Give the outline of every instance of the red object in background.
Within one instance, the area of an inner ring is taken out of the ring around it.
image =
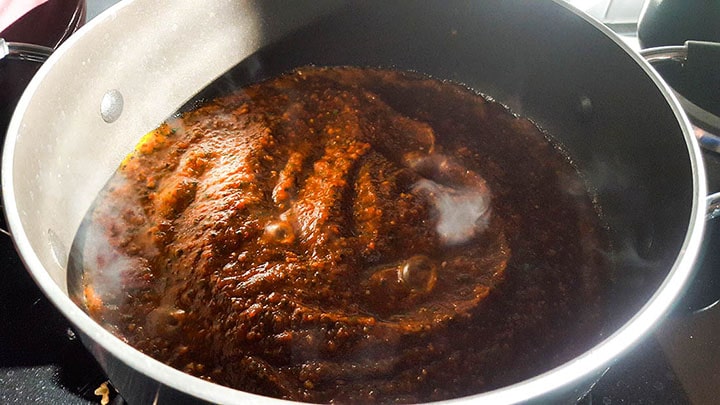
[[[0,0],[0,31],[2,31],[32,9],[48,1],[49,0]]]
[[[21,42],[41,45],[52,48],[57,48],[60,44],[85,23],[86,13],[86,5],[85,0],[48,0],[48,1],[32,9],[10,25],[0,33],[0,37],[9,42]],[[6,59],[0,60],[0,140],[3,139],[11,116],[17,102],[28,83],[40,67],[40,63],[24,61],[10,60]]]
[[[85,22],[86,14],[86,5],[84,0],[49,0],[34,8],[25,14],[1,32],[0,37],[13,42],[25,42],[55,48],[80,27]]]

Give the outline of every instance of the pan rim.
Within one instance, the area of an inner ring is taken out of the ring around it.
[[[610,38],[638,63],[663,94],[681,126],[693,175],[693,197],[687,231],[679,254],[664,280],[644,306],[628,321],[604,340],[572,360],[535,377],[496,390],[442,402],[458,403],[481,400],[497,404],[524,402],[565,387],[599,372],[613,360],[634,347],[667,313],[685,288],[693,272],[704,234],[705,220],[706,176],[699,145],[693,136],[689,120],[673,93],[646,61],[605,25],[560,0],[553,0],[556,4],[569,10],[592,25]],[[105,330],[74,304],[51,277],[34,251],[25,232],[15,200],[14,177],[15,146],[17,135],[21,133],[22,119],[43,79],[68,49],[99,25],[106,23],[135,0],[124,0],[109,9],[83,27],[63,44],[39,70],[21,97],[8,128],[2,159],[2,190],[5,214],[15,247],[28,271],[43,292],[71,323],[90,339],[127,366],[172,388],[198,398],[220,403],[243,403],[290,402],[241,391],[202,380],[166,365],[140,352]]]

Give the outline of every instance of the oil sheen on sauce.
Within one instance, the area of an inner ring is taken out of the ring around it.
[[[180,370],[216,383],[269,396],[311,402],[420,402],[466,396],[516,382],[558,365],[597,343],[602,317],[602,297],[610,274],[602,258],[604,231],[592,198],[566,154],[531,122],[461,86],[411,73],[378,69],[304,67],[224,96],[168,121],[145,137],[104,187],[78,233],[79,249],[73,259],[83,263],[85,307],[94,319],[135,348]]]

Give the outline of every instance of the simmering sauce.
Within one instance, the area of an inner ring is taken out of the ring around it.
[[[602,297],[609,274],[602,258],[604,231],[590,194],[565,153],[531,122],[465,88],[412,73],[377,69],[305,67],[224,96],[170,120],[146,136],[105,185],[78,234],[84,278],[85,308],[94,319],[139,350],[187,373],[238,389],[286,399],[320,402],[412,402],[445,399],[477,393],[525,379],[566,361],[595,343],[601,327]]]

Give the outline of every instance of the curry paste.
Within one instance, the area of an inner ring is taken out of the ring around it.
[[[375,69],[306,67],[231,93],[172,119],[147,135],[108,182],[81,228],[86,307],[91,316],[122,339],[143,352],[185,372],[223,385],[275,397],[312,402],[411,402],[437,400],[477,393],[525,379],[559,364],[591,346],[599,336],[603,289],[609,274],[602,257],[604,233],[594,202],[566,154],[529,120],[512,115],[506,108],[465,88],[412,73]]]

